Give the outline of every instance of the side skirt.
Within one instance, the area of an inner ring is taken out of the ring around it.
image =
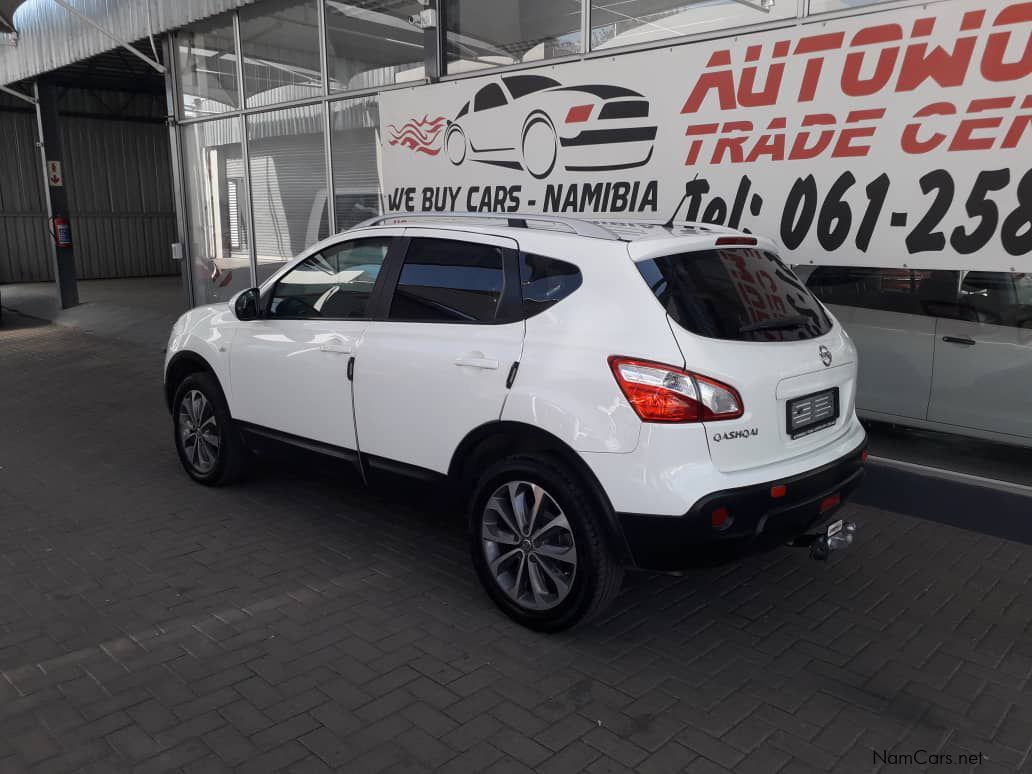
[[[406,477],[422,481],[442,484],[447,481],[447,476],[436,471],[374,455],[362,454],[356,450],[316,441],[252,423],[236,420],[235,423],[250,447],[259,447],[270,442],[276,445],[294,447],[351,463],[361,473],[363,468]]]

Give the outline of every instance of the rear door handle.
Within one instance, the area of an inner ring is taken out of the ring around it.
[[[320,345],[319,350],[323,352],[343,354],[350,354],[352,351],[352,345],[343,339],[334,337]]]
[[[943,341],[945,342],[970,346],[975,345],[976,341],[970,338],[965,337],[943,336]]]
[[[491,370],[497,370],[499,367],[499,360],[488,358],[481,356],[461,356],[454,361],[455,365],[472,367]]]

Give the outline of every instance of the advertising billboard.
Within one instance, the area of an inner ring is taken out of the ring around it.
[[[1032,3],[952,0],[643,51],[464,79],[382,93],[380,104],[384,206],[391,211],[534,212],[596,216],[602,219],[700,220],[762,233],[780,242],[793,263],[1030,271],[1032,260]]]

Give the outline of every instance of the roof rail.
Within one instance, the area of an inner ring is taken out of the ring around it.
[[[391,221],[469,219],[505,221],[507,226],[517,228],[532,228],[529,224],[534,222],[553,223],[564,225],[577,235],[594,238],[610,240],[620,240],[619,236],[608,228],[583,219],[535,213],[441,212],[394,212],[374,217],[360,223],[351,228],[360,228],[378,225]]]
[[[656,227],[669,229],[678,228],[683,228],[706,232],[734,234],[743,233],[738,229],[723,225],[699,221],[677,220],[672,222],[655,220],[616,220],[600,217],[597,225],[605,226],[635,228]]]

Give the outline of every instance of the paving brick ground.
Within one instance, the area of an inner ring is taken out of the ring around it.
[[[924,766],[881,765],[872,753],[983,753],[981,765],[927,768],[984,772],[1029,770],[1032,739],[1032,547],[884,512],[849,506],[861,529],[858,546],[826,567],[789,548],[733,566],[674,577],[633,576],[609,617],[571,634],[544,637],[511,625],[484,598],[468,565],[461,524],[426,506],[428,495],[386,486],[363,492],[351,477],[297,468],[278,470],[233,489],[209,490],[189,482],[175,459],[160,391],[160,352],[9,317],[0,336],[0,771],[390,771],[697,772],[912,771]]]

